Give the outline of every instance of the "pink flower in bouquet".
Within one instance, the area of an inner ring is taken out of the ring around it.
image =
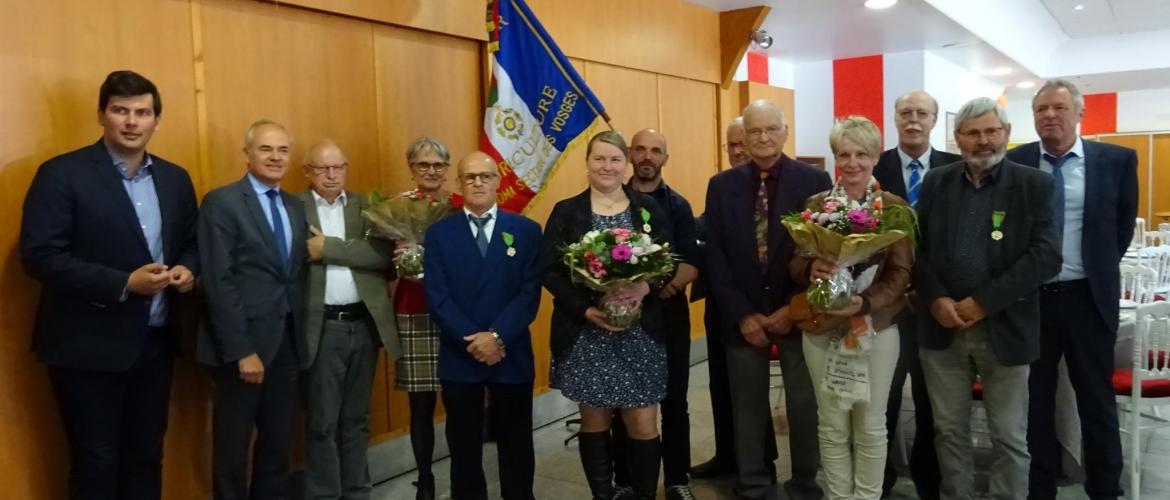
[[[823,225],[829,222],[831,218],[830,214],[826,213],[821,213],[816,215],[816,222],[821,225]]]
[[[621,261],[628,261],[632,255],[632,251],[630,247],[624,243],[616,246],[611,250],[611,255],[614,260]]]
[[[806,221],[811,221],[813,217],[813,212],[810,210],[803,210],[805,211],[801,212],[801,217]]]
[[[599,278],[605,276],[607,273],[601,260],[596,258],[594,258],[589,260],[588,265],[587,263],[588,270],[594,277]]]
[[[615,243],[619,244],[624,243],[629,240],[630,232],[628,229],[622,228],[612,229],[612,234],[614,235]]]
[[[823,206],[823,212],[830,212],[835,211],[839,208],[840,204],[839,200],[833,199],[826,199]]]

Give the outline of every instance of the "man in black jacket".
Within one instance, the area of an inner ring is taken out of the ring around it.
[[[907,314],[897,322],[900,335],[900,355],[896,366],[887,408],[887,426],[890,443],[882,496],[888,496],[898,476],[894,464],[894,446],[906,379],[911,377],[915,416],[915,436],[909,459],[910,472],[919,497],[924,500],[938,500],[939,475],[937,459],[933,444],[933,421],[926,387],[918,354],[918,345],[915,334],[917,318],[914,314]],[[922,180],[929,169],[960,161],[961,156],[931,148],[930,134],[937,121],[938,105],[934,98],[922,91],[912,91],[895,100],[895,123],[898,133],[898,146],[882,153],[873,172],[882,189],[907,200],[912,206],[916,205],[922,190]]]
[[[145,151],[162,115],[161,96],[153,83],[133,71],[114,71],[101,86],[97,117],[105,132],[96,143],[49,160],[40,167],[28,191],[24,204],[20,243],[23,262],[28,273],[43,284],[36,324],[34,346],[48,370],[70,447],[70,499],[158,499],[161,495],[161,465],[176,342],[175,332],[179,294],[191,290],[199,263],[196,245],[197,206],[192,181],[184,169]]]

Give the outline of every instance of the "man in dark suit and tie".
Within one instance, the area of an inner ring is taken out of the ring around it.
[[[912,381],[912,391],[915,415],[915,436],[909,459],[910,470],[919,498],[926,500],[937,500],[940,477],[933,442],[933,420],[930,409],[930,403],[918,355],[918,345],[915,332],[917,317],[913,314],[907,314],[897,323],[900,334],[900,355],[896,366],[887,409],[887,425],[890,442],[882,496],[888,496],[898,476],[894,464],[894,446],[903,396],[903,390],[908,374]],[[906,200],[915,207],[921,195],[922,180],[932,167],[939,167],[962,160],[961,156],[931,148],[930,135],[938,117],[938,105],[934,98],[922,91],[912,91],[895,100],[895,123],[898,133],[898,146],[882,153],[872,173],[883,189]]]
[[[933,169],[926,175],[917,208],[921,233],[914,280],[920,310],[918,330],[920,356],[935,421],[936,446],[941,474],[941,498],[965,500],[974,496],[974,470],[970,436],[971,388],[979,375],[992,443],[989,496],[993,498],[1022,498],[1027,490],[1029,455],[1026,443],[1029,363],[1038,359],[1040,317],[1039,286],[1059,271],[1061,258],[1051,210],[1052,187],[1050,175],[1003,158],[1011,127],[1006,113],[989,98],[977,98],[964,105],[957,114],[955,136],[965,161]]]
[[[280,189],[279,184],[287,172],[292,140],[283,125],[264,120],[254,123],[244,136],[248,173],[239,181],[211,191],[204,197],[199,224],[199,240],[206,252],[201,253],[207,318],[198,338],[197,359],[209,366],[215,386],[213,425],[213,495],[218,500],[286,498],[293,416],[297,407],[299,357],[307,353],[303,333],[303,267],[307,257],[304,207],[298,198]],[[256,431],[250,486],[245,473],[254,426]]]
[[[809,196],[832,187],[827,173],[786,156],[782,150],[788,136],[782,108],[762,99],[745,108],[743,116],[750,162],[712,176],[707,193],[707,267],[710,290],[718,309],[718,332],[725,344],[733,412],[738,479],[735,491],[740,498],[762,498],[769,495],[776,478],[765,464],[766,419],[771,419],[768,390],[769,346],[774,343],[779,347],[790,430],[792,477],[784,486],[789,499],[819,499],[823,494],[815,479],[819,463],[816,402],[808,369],[803,356],[800,332],[792,332],[783,308],[799,289],[789,278],[788,263],[795,250],[791,239],[780,223],[781,216],[801,209]]]
[[[311,188],[299,195],[313,237],[308,240],[309,265],[307,271],[305,332],[307,351],[301,358],[301,366],[308,370],[307,396],[308,436],[305,471],[305,498],[313,500],[342,499],[351,500],[370,499],[371,485],[367,464],[369,401],[377,362],[378,344],[384,345],[392,360],[401,356],[397,327],[387,291],[386,270],[391,263],[393,244],[389,241],[365,237],[370,226],[361,213],[369,205],[365,196],[345,190],[349,163],[341,148],[327,139],[309,149],[304,167]]]
[[[1073,83],[1063,80],[1048,80],[1035,95],[1032,102],[1036,130],[1041,140],[1012,149],[1007,158],[1052,174],[1054,186],[1053,210],[1064,259],[1060,273],[1041,287],[1040,358],[1031,365],[1030,388],[1032,394],[1028,438],[1031,455],[1030,499],[1054,499],[1061,463],[1055,425],[1055,398],[1059,362],[1063,356],[1075,392],[1084,446],[1085,491],[1091,499],[1121,497],[1120,478],[1123,463],[1115,398],[1111,383],[1114,368],[1113,355],[1119,320],[1119,263],[1130,242],[1134,230],[1138,199],[1137,160],[1134,150],[1110,144],[1081,140],[1076,129],[1084,110],[1084,98]]]
[[[196,245],[197,205],[192,181],[184,169],[145,151],[162,115],[161,99],[155,84],[131,70],[110,73],[100,88],[97,118],[104,130],[103,137],[93,144],[48,160],[37,170],[24,202],[20,241],[21,255],[26,271],[42,285],[34,335],[34,348],[47,366],[70,448],[69,494],[71,499],[128,500],[160,499],[163,446],[176,346],[175,324],[180,294],[191,290],[199,263]]]
[[[539,309],[541,270],[538,265],[541,240],[540,226],[527,218],[497,210],[496,193],[501,179],[494,159],[479,151],[470,154],[458,164],[458,180],[463,198],[463,210],[436,223],[427,230],[424,262],[426,298],[430,314],[441,330],[438,372],[447,413],[446,436],[451,455],[452,498],[456,500],[484,500],[488,499],[482,464],[485,390],[491,394],[491,418],[499,456],[501,495],[506,500],[533,500],[534,458],[532,431],[532,394],[535,369],[529,327]]]

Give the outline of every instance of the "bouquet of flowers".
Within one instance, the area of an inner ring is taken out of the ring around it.
[[[807,255],[820,257],[837,263],[838,271],[831,279],[816,279],[806,293],[810,306],[823,311],[841,310],[849,306],[852,295],[862,291],[854,279],[851,267],[867,260],[873,255],[905,237],[913,239],[916,232],[916,216],[910,207],[902,205],[883,207],[880,188],[875,180],[871,179],[864,198],[850,201],[839,183],[835,185],[819,207],[814,207],[782,217],[782,222],[800,251]]]
[[[372,225],[372,235],[407,245],[405,251],[397,252],[393,259],[399,277],[412,278],[423,278],[423,237],[427,228],[433,223],[451,213],[452,207],[449,202],[417,190],[408,191],[394,196],[387,196],[375,190],[370,196],[369,206],[361,213]]]
[[[620,228],[587,232],[579,242],[569,245],[564,255],[564,262],[569,268],[572,279],[604,294],[599,305],[606,316],[606,321],[615,327],[626,328],[633,324],[640,318],[643,295],[628,293],[629,285],[645,282],[669,275],[675,268],[675,257],[669,250],[669,243],[655,244],[648,234]]]

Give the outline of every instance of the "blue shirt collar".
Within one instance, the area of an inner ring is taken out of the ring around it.
[[[1067,155],[1071,152],[1075,157],[1084,158],[1084,148],[1082,139],[1078,136],[1069,151],[1064,154]],[[1047,151],[1042,141],[1040,143],[1041,159],[1043,159],[1043,155],[1047,154],[1054,157],[1057,155],[1053,155],[1048,151]]]
[[[129,175],[126,160],[119,156],[106,143],[106,149],[114,165],[118,170],[123,179],[127,180],[131,180],[138,176],[148,176],[152,175],[152,168],[153,163],[151,154],[144,152],[144,161],[134,176]]]
[[[256,179],[249,171],[246,175],[253,188],[258,195],[265,196],[268,191],[272,189],[277,189],[275,190],[280,191],[279,185],[274,188],[268,186]]]

